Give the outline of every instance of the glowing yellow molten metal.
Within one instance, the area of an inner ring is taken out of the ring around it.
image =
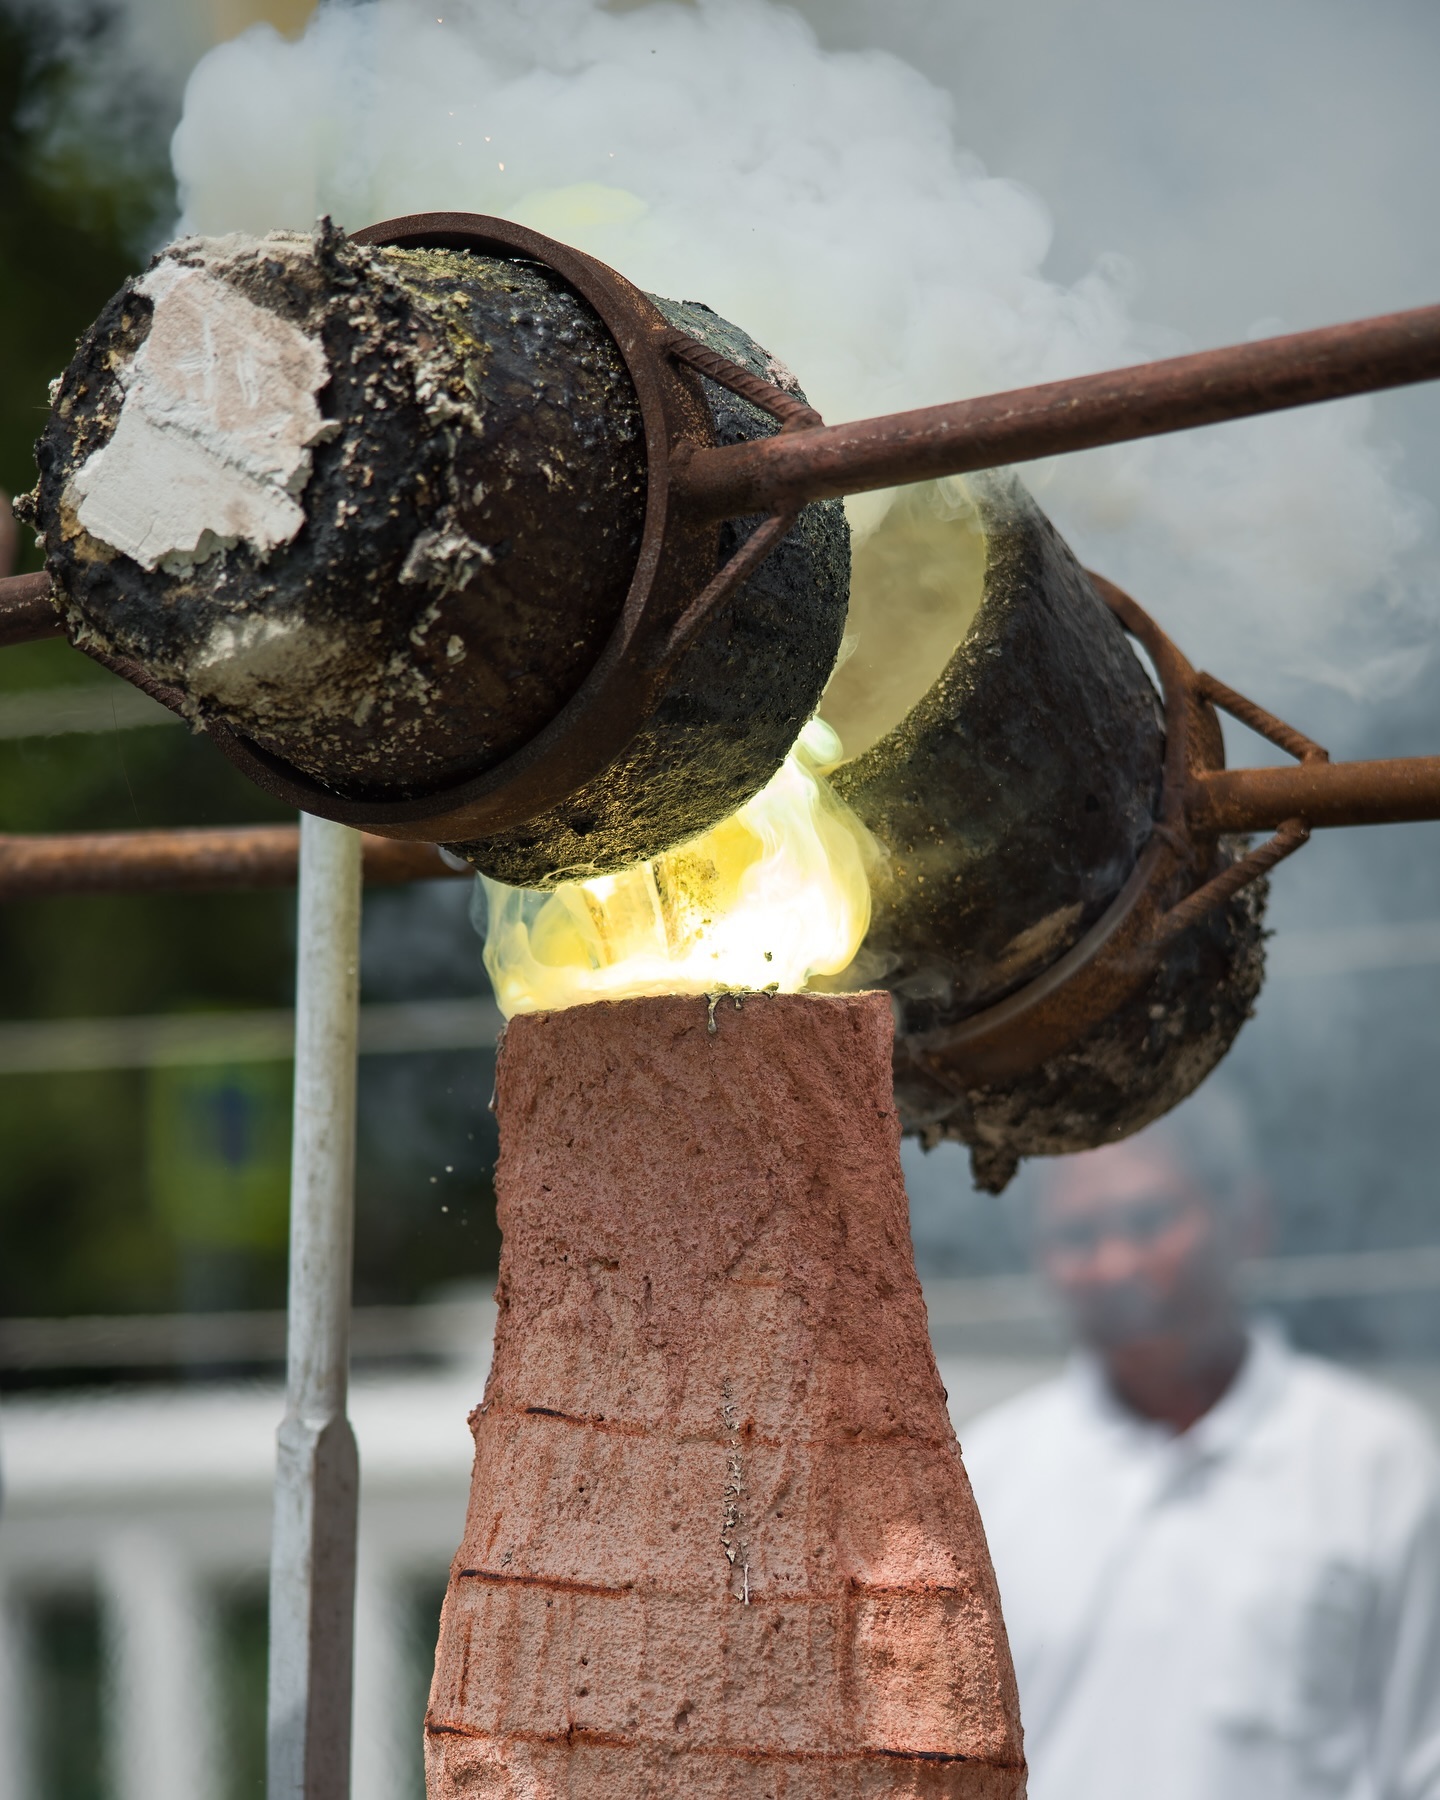
[[[814,976],[837,974],[851,962],[867,930],[870,914],[869,869],[874,841],[823,780],[840,757],[840,740],[828,726],[814,719],[768,786],[721,825],[668,853],[616,875],[567,883],[546,894],[483,880],[489,909],[484,961],[504,1015],[649,994],[758,990],[798,991]]]

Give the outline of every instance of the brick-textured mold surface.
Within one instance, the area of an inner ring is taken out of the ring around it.
[[[884,995],[722,999],[670,997],[594,1005],[512,1021],[499,1056],[501,1307],[491,1377],[473,1421],[477,1454],[470,1512],[445,1605],[426,1733],[430,1800],[632,1800],[687,1796],[750,1800],[860,1800],[884,1795],[1016,1800],[1025,1788],[1014,1681],[990,1562],[936,1371],[912,1257],[890,1073],[891,1013]]]

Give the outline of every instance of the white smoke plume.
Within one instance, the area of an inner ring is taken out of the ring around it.
[[[503,214],[580,245],[657,293],[703,300],[744,327],[795,370],[826,418],[837,420],[1095,370],[1185,349],[1182,339],[1131,316],[1126,265],[1111,258],[1067,286],[1043,272],[1052,229],[1042,201],[1018,184],[991,176],[966,149],[952,99],[916,70],[884,52],[824,51],[799,16],[760,0],[702,0],[613,13],[587,0],[368,0],[323,6],[298,42],[261,26],[209,53],[192,74],[173,150],[185,231],[305,229],[324,212],[351,229],[399,213],[448,208]],[[1417,665],[1413,559],[1425,516],[1371,436],[1368,404],[1354,401],[1028,467],[1026,478],[1082,555],[1136,593],[1199,661],[1236,680],[1257,668],[1371,697],[1396,685]],[[851,512],[861,527],[879,502],[860,501]]]

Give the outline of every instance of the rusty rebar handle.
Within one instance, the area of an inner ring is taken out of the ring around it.
[[[56,606],[49,575],[41,573],[0,578],[0,648],[65,635],[64,625]]]
[[[1208,916],[1308,842],[1312,828],[1302,816],[1283,819],[1273,837],[1249,850],[1173,907],[1157,922],[1153,942],[1161,947]],[[1207,672],[1200,671],[1193,682],[1195,697],[1219,708],[1307,766],[1329,765],[1329,752],[1308,736]],[[1196,828],[1186,806],[1190,785],[1188,780],[1182,798],[1182,813],[1192,831]],[[1200,771],[1188,771],[1192,779]]]
[[[1285,821],[1270,839],[1246,853],[1170,909],[1159,921],[1150,940],[1151,948],[1160,948],[1225,904],[1238,893],[1304,845],[1311,836],[1310,827],[1301,818]]]
[[[658,335],[659,348],[698,373],[769,414],[779,424],[781,434],[824,424],[820,414],[799,398],[721,354],[674,326]],[[782,507],[764,520],[691,601],[666,639],[660,665],[667,670],[677,662],[703,625],[781,542],[798,518],[799,507]]]
[[[821,415],[801,399],[722,355],[677,327],[672,327],[659,335],[658,346],[694,370],[767,412],[778,421],[784,430],[824,426]]]
[[[675,475],[683,498],[712,518],[730,517],[1031,460],[1440,378],[1440,306],[1433,306],[953,403],[698,452]]]
[[[661,667],[667,671],[678,661],[708,619],[781,542],[798,518],[798,512],[793,509],[769,517],[760,524],[691,602],[673,628],[663,647]]]
[[[1287,819],[1301,817],[1314,829],[1440,820],[1440,756],[1204,771],[1191,776],[1186,793],[1186,815],[1196,834],[1240,834],[1277,827]]]
[[[0,900],[168,892],[197,893],[294,887],[298,869],[299,831],[292,825],[39,835],[0,835]],[[421,880],[474,876],[472,869],[457,869],[443,861],[436,845],[364,835],[361,845],[366,883],[389,885]]]
[[[1297,729],[1207,672],[1203,671],[1197,677],[1196,690],[1201,698],[1221,708],[1231,716],[1302,763],[1329,763],[1329,751]]]
[[[1332,763],[1326,748],[1209,673],[1201,672],[1192,681],[1195,698],[1215,705],[1298,760],[1295,767],[1190,768],[1183,791],[1184,829],[1196,840],[1270,829],[1275,835],[1240,858],[1170,910],[1157,924],[1155,942],[1164,944],[1307,843],[1313,829],[1440,819],[1440,757]]]

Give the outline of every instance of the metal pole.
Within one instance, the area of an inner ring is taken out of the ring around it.
[[[1223,422],[1440,377],[1440,307],[1428,307],[948,404],[826,427],[793,430],[743,443],[698,451],[676,469],[676,487],[683,502],[716,519],[785,509],[806,501],[916,482]]]
[[[1432,820],[1440,816],[1440,756],[1354,762],[1309,762],[1302,764],[1202,771],[1191,776],[1184,800],[1192,828],[1206,832],[1245,832],[1274,828],[1296,816],[1314,829]]]
[[[270,1586],[267,1800],[348,1800],[358,1465],[355,1441],[346,1413],[352,1259],[361,856],[360,833],[308,815],[301,824],[286,1412],[279,1430]]]

